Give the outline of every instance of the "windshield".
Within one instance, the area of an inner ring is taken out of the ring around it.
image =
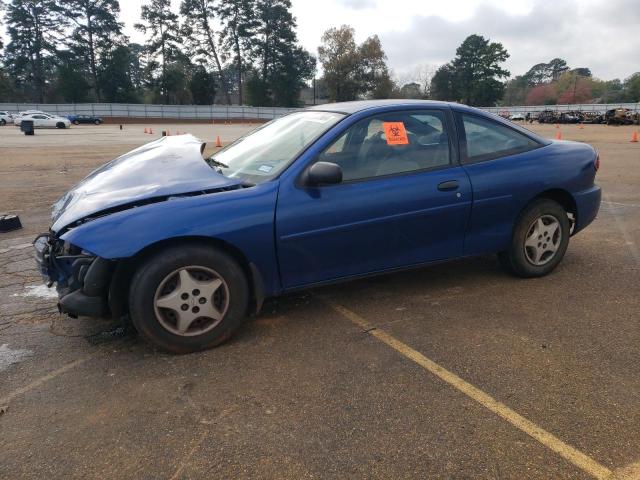
[[[258,129],[253,131],[212,156],[208,161],[212,167],[218,170],[227,177],[240,178],[248,183],[257,184],[273,178],[286,168],[298,155],[319,137],[342,119],[344,115],[339,113],[327,112],[304,111],[291,114],[268,123]]]

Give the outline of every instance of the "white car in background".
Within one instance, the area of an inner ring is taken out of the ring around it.
[[[14,122],[14,118],[13,116],[10,112],[6,111],[0,111],[0,126],[4,126],[4,125],[13,123]]]
[[[523,121],[525,120],[525,116],[522,114],[518,113],[510,116],[509,119],[512,121]]]
[[[50,115],[45,112],[37,110],[28,110],[24,111],[20,111],[17,113],[13,115],[13,122],[15,125],[19,125],[19,119],[27,115],[36,114],[43,114]]]
[[[20,116],[14,120],[14,124],[19,127],[24,120],[32,120],[34,123],[34,128],[58,128],[63,129],[68,128],[72,125],[68,118],[47,114],[43,112],[33,113]]]

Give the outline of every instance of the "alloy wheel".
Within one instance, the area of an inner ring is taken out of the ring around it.
[[[156,290],[154,298],[154,306],[156,317],[163,328],[176,335],[185,336],[194,336],[201,335],[215,328],[223,319],[229,307],[229,289],[224,279],[214,270],[200,266],[191,266],[178,269],[165,277]]]
[[[561,244],[562,238],[562,230],[559,219],[552,215],[542,215],[533,222],[529,228],[525,239],[524,246],[525,256],[530,263],[536,266],[543,266],[550,262],[555,256]]]

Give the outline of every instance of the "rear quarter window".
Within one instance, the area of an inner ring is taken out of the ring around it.
[[[538,148],[542,145],[532,138],[507,126],[488,119],[473,115],[461,114],[459,120],[464,130],[463,152],[466,152],[464,159],[467,163],[471,163],[488,160],[524,152]]]

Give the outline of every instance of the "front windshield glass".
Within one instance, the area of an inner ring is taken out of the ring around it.
[[[297,156],[320,136],[343,118],[343,114],[331,112],[304,111],[291,114],[271,122],[241,138],[215,154],[208,160],[211,166],[226,176],[234,178],[240,178],[248,183],[257,184],[273,178],[286,168]]]

